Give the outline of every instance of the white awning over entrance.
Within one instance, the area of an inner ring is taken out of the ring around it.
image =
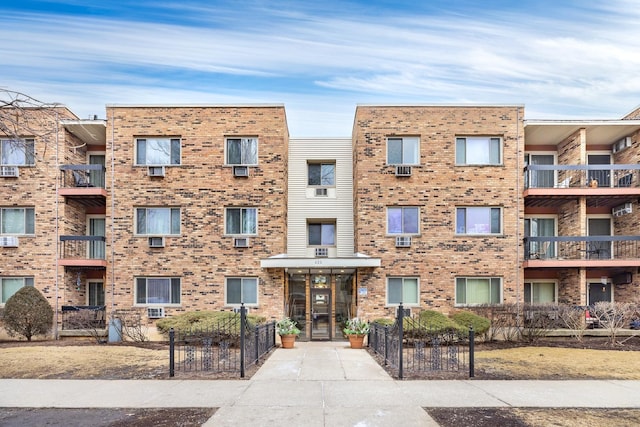
[[[331,268],[356,268],[381,267],[381,260],[378,258],[373,258],[356,252],[352,257],[328,258],[296,258],[290,257],[286,254],[279,254],[260,261],[261,268],[300,268],[304,269]]]

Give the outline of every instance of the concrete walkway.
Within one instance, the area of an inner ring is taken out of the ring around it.
[[[640,381],[494,381],[472,380],[437,381],[399,381],[391,379],[365,350],[348,349],[348,342],[298,342],[292,350],[277,349],[250,380],[209,381],[201,380],[0,380],[0,407],[71,408],[121,408],[212,407],[220,408],[205,426],[281,426],[285,424],[289,426],[438,426],[422,408],[430,407],[539,407],[640,408]]]

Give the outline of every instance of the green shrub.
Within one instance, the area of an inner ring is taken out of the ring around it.
[[[34,286],[24,286],[8,299],[4,307],[3,320],[4,326],[9,336],[21,335],[30,341],[34,335],[45,334],[49,332],[53,324],[53,310],[51,306],[44,296]]]
[[[381,325],[384,326],[390,326],[394,324],[395,323],[395,319],[387,318],[380,318],[372,320],[372,323],[376,323]]]
[[[484,335],[490,328],[491,324],[490,320],[484,317],[478,315],[472,312],[466,311],[458,311],[451,314],[450,317],[455,322],[463,327],[468,328],[469,326],[473,327],[475,334],[479,336]]]
[[[447,332],[455,332],[460,335],[464,335],[466,333],[466,329],[442,313],[432,310],[424,310],[421,311],[417,320],[408,317],[404,318],[403,327],[405,336],[411,338],[420,338],[435,334]]]
[[[240,320],[240,315],[230,311],[193,311],[161,319],[157,321],[156,326],[158,332],[167,335],[172,327],[176,333],[186,333],[191,331],[206,330],[218,330],[232,334],[237,333]],[[254,315],[247,315],[247,320],[250,325],[254,325],[266,322],[265,317]]]

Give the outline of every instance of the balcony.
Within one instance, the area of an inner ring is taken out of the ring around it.
[[[528,237],[524,239],[525,259],[524,268],[541,267],[621,267],[640,266],[640,236],[585,236],[581,237],[567,236],[559,237]]]
[[[106,268],[107,264],[106,259],[106,238],[103,236],[60,236],[60,248],[58,265],[72,267],[99,267]]]
[[[106,306],[61,306],[62,318],[62,329],[65,330],[106,329]]]
[[[59,193],[67,199],[73,199],[86,206],[105,206],[107,193],[105,187],[105,180],[106,170],[104,166],[91,164],[92,165],[62,165],[60,168],[62,173]]]

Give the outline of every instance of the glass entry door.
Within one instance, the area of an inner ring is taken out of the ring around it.
[[[331,339],[331,325],[332,321],[331,304],[331,288],[311,288],[311,340],[327,340]]]

